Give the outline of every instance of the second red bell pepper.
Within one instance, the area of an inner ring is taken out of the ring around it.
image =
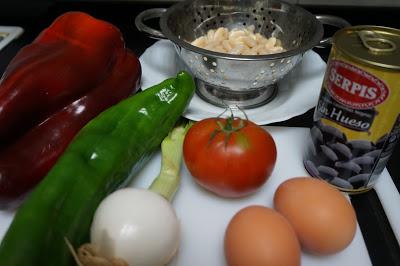
[[[112,72],[106,77],[102,84],[97,87],[81,98],[75,101],[54,114],[37,126],[32,129],[16,142],[5,150],[0,153],[0,205],[6,205],[25,193],[40,181],[44,177],[60,156],[73,138],[84,125],[102,111],[130,95],[132,91],[138,88],[141,71],[138,59],[130,52],[121,51]]]
[[[4,208],[31,189],[43,178],[52,167],[81,128],[99,113],[135,92],[139,87],[141,72],[140,62],[136,56],[122,45],[119,49],[115,49],[111,46],[107,48],[112,51],[107,53],[112,60],[108,62],[107,72],[102,73],[96,82],[90,75],[86,77],[88,65],[79,67],[82,71],[79,82],[70,81],[75,77],[62,75],[59,79],[72,86],[82,86],[81,89],[66,87],[61,89],[53,83],[47,83],[51,87],[46,88],[47,92],[55,90],[54,94],[49,93],[55,97],[45,103],[60,108],[51,113],[38,124],[30,128],[14,141],[9,141],[4,149],[0,149],[0,207]],[[5,108],[9,108],[7,112],[0,113],[0,123],[6,121],[22,122],[27,120],[23,113],[9,114],[10,110],[21,110],[28,107],[21,106],[28,98],[21,102],[14,98],[11,105],[4,104]],[[31,99],[33,107],[41,102],[40,89],[36,89],[33,82],[31,92],[27,93],[28,89],[20,94],[26,97],[32,93],[32,98],[39,97],[39,99]],[[13,60],[19,64],[10,64],[9,70],[13,73],[12,78],[26,73],[16,67],[20,64],[21,68],[27,67],[18,60]],[[42,67],[46,67],[47,76],[57,76],[58,67],[51,68],[43,63]],[[75,67],[75,63],[66,60],[64,68]],[[0,84],[0,96],[9,89]],[[47,42],[51,42],[52,35],[46,36],[42,34],[40,38],[45,38]],[[61,102],[74,98],[78,98],[61,106]],[[21,76],[22,83],[27,82],[27,78]],[[13,90],[20,91],[21,87],[16,86]],[[64,96],[70,93],[75,95],[74,97]],[[94,62],[98,62],[98,58],[94,58]],[[89,81],[82,81],[88,77]],[[12,128],[9,122],[8,128]],[[27,61],[32,63],[31,58]],[[10,115],[14,116],[7,120]],[[40,84],[44,86],[45,82]],[[50,50],[49,53],[55,52]],[[80,41],[79,37],[76,41]],[[59,101],[63,97],[67,97]]]
[[[102,82],[106,75],[112,68],[115,63],[117,51],[125,49],[123,40],[120,31],[111,24],[94,18],[82,12],[69,12],[60,16],[31,43],[20,50],[7,67],[0,82],[0,147],[13,140],[57,110],[77,99]]]

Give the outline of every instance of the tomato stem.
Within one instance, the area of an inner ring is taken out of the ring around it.
[[[219,129],[215,129],[211,134],[209,141],[209,145],[215,137],[220,133],[224,133],[225,134],[225,138],[224,142],[226,147],[227,145],[229,140],[232,134],[232,133],[237,132],[244,128],[246,124],[245,121],[247,121],[247,117],[246,115],[246,120],[234,116],[233,112],[231,112],[231,115],[227,118],[226,119],[224,124],[219,120],[216,121],[217,125],[218,125]],[[239,120],[239,124],[236,126],[234,126],[234,122],[235,120]]]

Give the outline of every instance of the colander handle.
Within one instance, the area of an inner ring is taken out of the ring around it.
[[[154,18],[161,18],[162,14],[166,12],[168,10],[164,8],[152,8],[143,11],[136,16],[135,21],[135,25],[139,31],[147,33],[151,38],[158,39],[166,39],[166,38],[161,31],[154,29],[151,27],[145,24],[145,21]]]
[[[339,28],[343,28],[347,27],[352,25],[349,22],[344,19],[340,17],[329,15],[316,15],[316,17],[322,24],[334,26]],[[327,47],[332,44],[332,37],[328,37],[323,39],[322,39],[316,47],[323,48]]]

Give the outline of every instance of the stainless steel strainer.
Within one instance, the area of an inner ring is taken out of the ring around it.
[[[136,17],[135,24],[139,30],[147,33],[154,38],[167,38],[174,43],[180,59],[180,68],[185,69],[192,73],[196,79],[197,93],[205,100],[213,104],[220,106],[234,105],[243,108],[252,108],[265,104],[273,98],[277,90],[277,82],[281,79],[299,63],[305,52],[316,46],[328,43],[328,39],[321,40],[323,36],[323,27],[320,21],[339,27],[349,26],[348,22],[340,18],[331,16],[321,16],[317,17],[300,7],[276,0],[190,0],[178,3],[167,9],[153,9],[145,10]],[[225,54],[199,48],[189,44],[195,39],[206,34],[208,30],[224,26],[229,29],[246,27],[254,24],[255,30],[267,37],[275,37],[281,40],[286,52],[275,54],[250,56]],[[156,17],[160,17],[161,32],[146,25],[145,20]]]

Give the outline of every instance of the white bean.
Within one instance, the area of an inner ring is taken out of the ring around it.
[[[256,46],[257,44],[257,42],[255,40],[248,36],[243,36],[241,37],[240,37],[242,42],[248,46],[248,47],[252,48]]]
[[[243,51],[245,51],[245,49],[248,49],[245,45],[241,44],[237,44],[239,45],[234,46],[232,50],[230,50],[230,53],[233,54],[242,54]]]
[[[246,36],[246,32],[242,30],[232,30],[229,34],[229,39],[235,39],[242,36]]]
[[[210,41],[211,40],[213,39],[215,34],[215,30],[209,30],[207,33],[207,37]]]
[[[255,28],[255,26],[253,25],[251,25],[247,27],[247,30],[251,32],[252,34],[254,32]]]
[[[230,40],[223,40],[222,43],[222,45],[226,51],[230,51],[232,48],[232,46],[230,42],[228,41]]]
[[[214,38],[216,39],[220,39],[221,41],[227,39],[228,35],[228,29],[221,27],[219,28],[215,31]]]
[[[221,27],[215,30],[213,29],[209,30],[206,35],[202,36],[190,43],[193,45],[210,50],[224,53],[248,55],[258,55],[276,53],[285,51],[282,46],[280,40],[274,37],[266,38],[259,33],[254,33],[255,25],[251,25],[246,28],[228,30],[227,28]]]
[[[203,37],[198,38],[192,42],[192,45],[202,48],[206,46],[207,42],[207,38],[205,36],[201,36]]]
[[[271,37],[271,39],[270,37],[266,43],[266,47],[267,49],[271,49],[275,46],[276,42],[276,38],[275,37]]]

